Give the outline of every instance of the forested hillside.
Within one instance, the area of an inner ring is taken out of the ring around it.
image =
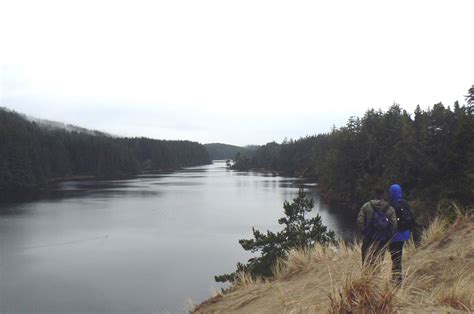
[[[234,166],[237,170],[262,169],[280,171],[291,175],[313,177],[317,180],[321,194],[326,201],[339,203],[357,207],[371,196],[375,186],[387,187],[394,182],[401,183],[410,198],[434,203],[442,199],[453,199],[468,204],[474,203],[474,85],[466,97],[466,105],[460,105],[457,101],[452,108],[439,103],[427,110],[421,110],[419,105],[413,114],[409,114],[398,105],[394,105],[385,112],[373,110],[368,110],[362,118],[351,117],[345,126],[333,130],[329,133],[311,136],[279,144],[273,142],[261,147],[253,154],[242,154],[238,157]]]
[[[211,159],[213,160],[234,159],[238,153],[244,153],[252,151],[257,148],[254,146],[250,146],[242,147],[233,145],[218,143],[212,143],[204,145],[208,151]]]
[[[97,133],[72,131],[58,128],[45,128],[17,113],[8,110],[0,107],[0,189],[16,189],[20,188],[42,186],[55,179],[82,176],[92,176],[102,178],[111,178],[137,174],[146,170],[165,170],[210,163],[210,158],[204,146],[198,143],[186,141],[174,141],[156,140],[145,138],[123,138],[111,137]]]

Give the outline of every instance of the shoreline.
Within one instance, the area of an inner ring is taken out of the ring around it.
[[[18,187],[14,187],[0,188],[0,202],[2,202],[9,199],[8,194],[18,195],[22,193],[38,193],[48,191],[55,185],[64,182],[98,181],[121,180],[126,180],[140,175],[168,173],[178,171],[188,167],[194,167],[212,164],[212,162],[203,164],[184,166],[175,168],[163,169],[150,169],[141,171],[137,173],[124,174],[111,176],[100,176],[87,174],[81,175],[76,175],[61,177],[54,177],[47,179],[45,183]]]

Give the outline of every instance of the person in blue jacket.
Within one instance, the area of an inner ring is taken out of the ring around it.
[[[402,255],[404,243],[410,239],[411,234],[411,230],[414,226],[414,221],[412,213],[408,204],[403,198],[403,192],[401,186],[398,184],[391,185],[389,190],[390,200],[390,204],[395,210],[397,218],[397,230],[390,244],[389,249],[392,261],[392,280],[396,285],[400,285],[402,281]]]

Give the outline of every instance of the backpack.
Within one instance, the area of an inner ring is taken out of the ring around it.
[[[397,226],[399,231],[404,231],[413,227],[414,221],[413,216],[409,208],[406,203],[407,202],[401,201],[398,202],[396,202],[392,205],[395,209],[396,214],[397,218]]]
[[[385,212],[376,210],[370,202],[370,206],[372,207],[372,218],[368,222],[366,230],[367,230],[366,235],[370,240],[374,240],[384,242],[388,241],[393,237],[392,230],[392,225]]]

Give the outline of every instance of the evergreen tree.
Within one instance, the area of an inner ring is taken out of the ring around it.
[[[241,170],[260,168],[282,172],[288,175],[312,177],[317,181],[320,194],[327,203],[338,203],[346,208],[356,210],[370,197],[370,192],[377,186],[388,186],[394,182],[401,183],[408,197],[425,203],[423,209],[436,208],[437,202],[445,199],[458,201],[465,205],[472,205],[474,201],[474,174],[474,85],[466,97],[466,105],[455,103],[452,109],[440,103],[424,111],[418,105],[412,117],[396,103],[385,112],[369,109],[362,118],[351,117],[345,126],[333,129],[330,133],[310,136],[280,144],[270,143],[259,148],[249,157],[238,157],[233,168]]]
[[[319,214],[309,219],[305,216],[311,211],[314,206],[314,200],[306,195],[303,188],[299,188],[298,198],[293,199],[292,203],[285,201],[283,205],[285,216],[279,219],[278,223],[284,226],[283,230],[276,233],[269,231],[265,234],[254,228],[252,228],[254,239],[243,239],[238,241],[244,250],[254,252],[252,253],[260,252],[260,256],[252,258],[246,264],[238,263],[236,272],[219,276],[215,276],[215,280],[219,282],[235,281],[238,272],[246,272],[250,274],[254,277],[271,277],[274,265],[279,258],[284,258],[291,249],[307,249],[316,243],[320,243],[325,245],[335,242],[335,233],[332,231],[328,231],[327,227],[323,225]]]
[[[472,87],[468,90],[468,94],[464,97],[466,97],[466,100],[467,104],[471,106],[474,105],[474,85],[472,85]]]
[[[110,178],[128,176],[151,170],[167,170],[210,163],[209,155],[205,147],[201,144],[187,141],[168,141],[143,138],[114,138],[99,132],[94,132],[75,127],[73,131],[45,126],[30,121],[23,116],[4,108],[0,108],[0,190],[31,188],[46,185],[54,179],[76,176],[93,176],[101,178]]]

